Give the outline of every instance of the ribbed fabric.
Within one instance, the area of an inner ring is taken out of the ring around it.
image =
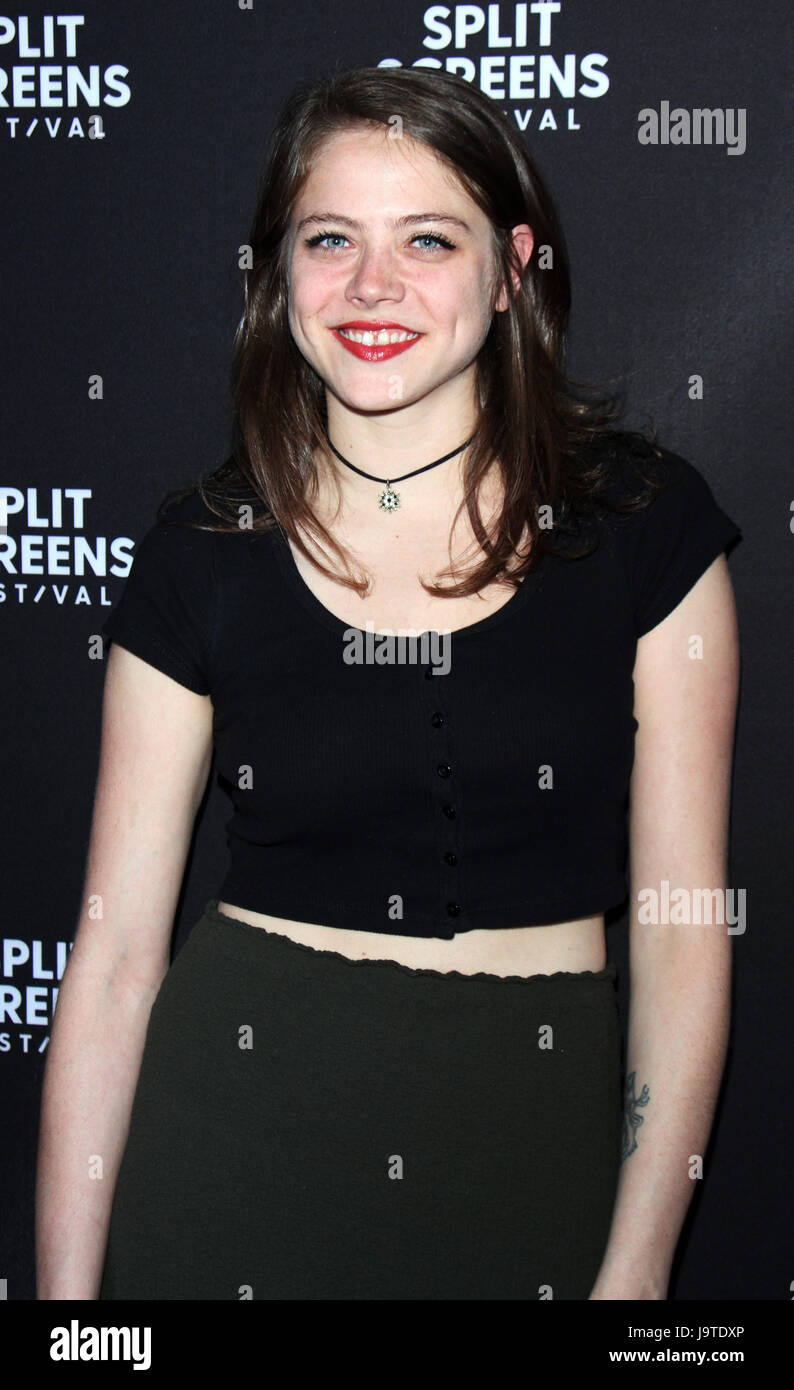
[[[626,894],[628,792],[634,755],[633,670],[638,638],[668,614],[740,530],[719,507],[700,472],[682,458],[665,454],[669,484],[647,510],[624,520],[604,515],[597,551],[581,560],[547,556],[497,612],[448,636],[437,649],[407,644],[401,660],[377,664],[384,639],[346,624],[323,606],[303,580],[283,533],[214,535],[160,522],[141,540],[124,593],[102,629],[106,635],[189,688],[212,697],[217,767],[232,798],[228,871],[217,891],[217,900],[282,918],[390,934],[445,938],[474,929],[532,926],[597,914],[622,902]],[[211,519],[195,495],[174,512],[175,519]],[[346,661],[358,633],[364,660]]]
[[[116,1181],[100,1300],[238,1300],[588,1299],[603,1257],[615,1198],[621,1137],[619,1024],[612,962],[603,971],[512,977],[412,969],[393,961],[351,960],[338,953],[319,951],[219,913],[213,899],[164,978],[151,1013],[124,1157]]]

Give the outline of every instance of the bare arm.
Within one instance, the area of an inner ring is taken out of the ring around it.
[[[59,990],[43,1082],[36,1190],[37,1298],[42,1299],[95,1299],[99,1292],[115,1183],[124,1149],[151,1007],[169,964],[170,937],[196,812],[205,788],[212,755],[212,706],[209,697],[195,694],[114,643],[109,654],[103,699],[101,752],[81,909],[73,949]]]
[[[736,615],[727,563],[720,555],[669,617],[639,640],[635,672],[635,707],[639,724],[631,793],[630,1014],[627,1052],[623,1155],[609,1241],[591,1299],[665,1299],[672,1261],[686,1212],[704,1162],[728,1045],[732,948],[727,893],[727,846],[731,768],[739,667]],[[723,900],[725,924],[713,910],[696,921],[695,890],[716,890],[711,903]],[[667,924],[661,910],[662,880],[668,880],[671,903]],[[656,923],[644,920],[653,902],[646,890],[655,889],[660,907]],[[702,638],[702,657],[691,655],[693,636]],[[673,893],[680,889],[681,921],[676,921]]]

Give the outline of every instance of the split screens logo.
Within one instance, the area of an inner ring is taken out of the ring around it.
[[[54,941],[8,936],[0,940],[0,959],[2,963],[2,978],[0,982],[0,1055],[14,1053],[31,1054],[44,1052],[48,1046],[51,1026],[61,981],[64,975],[73,943],[62,940]]]
[[[524,0],[520,3],[433,5],[423,10],[424,35],[420,41],[428,56],[420,56],[407,65],[444,69],[478,86],[486,95],[502,103],[505,111],[521,131],[577,131],[587,102],[603,97],[609,91],[608,56],[598,51],[564,51],[564,19],[575,9],[561,0]],[[404,66],[400,57],[382,57],[377,66]],[[578,6],[577,17],[586,12]]]
[[[103,139],[105,135],[103,108],[121,108],[130,102],[129,69],[123,64],[80,60],[85,37],[85,15],[75,14],[0,16],[0,129],[11,140]],[[96,57],[96,43],[91,44],[91,58]]]
[[[135,541],[129,537],[89,533],[88,509],[93,498],[92,489],[75,487],[21,488],[0,485],[0,612],[6,603],[56,608],[82,606],[109,609],[114,601],[108,594],[107,579],[127,579],[132,564]]]

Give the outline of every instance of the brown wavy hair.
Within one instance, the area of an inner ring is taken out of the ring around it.
[[[157,513],[162,520],[175,499],[197,490],[207,508],[225,524],[200,529],[239,531],[241,499],[254,504],[253,531],[279,528],[325,574],[365,595],[369,582],[328,569],[306,548],[300,527],[331,549],[347,568],[349,556],[313,514],[309,501],[317,484],[314,450],[326,446],[325,385],[294,344],[288,320],[288,236],[293,208],[325,140],[341,130],[378,127],[387,132],[391,117],[401,117],[403,135],[426,145],[439,156],[491,222],[497,263],[492,305],[502,283],[510,287],[510,307],[495,314],[476,362],[477,428],[464,456],[464,505],[485,557],[454,586],[422,585],[431,596],[469,596],[497,580],[518,585],[547,550],[573,558],[590,553],[598,541],[586,528],[598,505],[623,513],[647,504],[657,484],[642,468],[661,452],[645,434],[616,428],[617,392],[596,393],[565,375],[566,332],[570,303],[569,264],[562,231],[550,194],[525,144],[494,101],[457,76],[435,69],[361,67],[336,74],[293,92],[280,113],[264,168],[249,237],[252,265],[244,274],[245,308],[236,332],[232,368],[231,453],[220,467],[191,486],[168,494]],[[487,534],[478,509],[479,486],[496,458],[505,484],[503,504],[493,536]],[[625,490],[611,488],[616,468],[626,462],[652,491],[626,499]],[[510,229],[524,222],[533,229],[535,246],[523,269],[513,247]],[[508,577],[504,566],[515,559],[525,525],[529,532],[528,548]],[[552,506],[553,528],[539,526],[538,507]]]

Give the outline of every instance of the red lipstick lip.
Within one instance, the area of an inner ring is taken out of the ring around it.
[[[375,363],[387,360],[415,346],[421,339],[421,335],[392,344],[378,344],[366,345],[344,337],[338,328],[332,328],[332,332],[337,342],[341,344],[346,350],[361,361]],[[411,330],[400,330],[395,327],[395,331],[413,332]],[[348,325],[343,325],[339,327],[348,327]]]

